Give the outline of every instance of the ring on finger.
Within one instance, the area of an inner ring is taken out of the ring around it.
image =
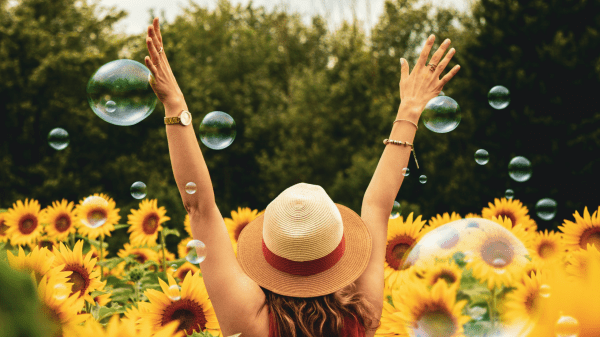
[[[163,48],[162,45],[158,51],[158,55],[159,54],[163,52]]]
[[[428,66],[430,67],[431,72],[435,72],[435,70],[437,66],[437,64],[430,63]]]

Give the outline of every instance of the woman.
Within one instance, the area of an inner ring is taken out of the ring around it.
[[[365,193],[360,217],[345,206],[334,203],[320,186],[300,184],[288,188],[270,203],[263,214],[245,227],[239,237],[237,261],[224,222],[215,202],[213,188],[193,127],[189,124],[190,116],[182,93],[175,79],[164,51],[157,17],[152,24],[148,28],[147,45],[150,56],[145,56],[145,64],[153,74],[152,87],[165,108],[165,119],[170,155],[175,179],[190,219],[193,237],[206,243],[207,257],[201,264],[204,281],[222,331],[225,336],[241,333],[243,337],[294,336],[374,336],[383,307],[384,262],[388,218],[403,179],[402,168],[407,167],[411,147],[393,142],[387,143],[372,179]],[[454,54],[453,48],[442,58],[451,42],[447,39],[435,53],[427,66],[426,62],[435,38],[432,34],[428,40],[412,73],[406,61],[401,58],[400,105],[396,119],[392,124],[390,140],[412,143],[421,112],[428,101],[437,96],[444,86],[460,70],[457,65],[440,80],[440,75]],[[184,193],[187,182],[197,183],[197,194]]]

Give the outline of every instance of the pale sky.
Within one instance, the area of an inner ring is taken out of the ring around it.
[[[301,14],[308,24],[311,16],[318,14],[329,18],[330,24],[334,27],[339,25],[345,19],[351,21],[353,16],[352,7],[356,7],[356,16],[364,24],[365,29],[369,24],[374,25],[383,11],[384,0],[264,0],[254,0],[253,5],[258,6],[264,6],[268,11],[277,6],[284,8],[289,12],[296,12]],[[188,0],[98,0],[102,6],[110,7],[115,6],[128,12],[128,16],[119,23],[116,28],[130,34],[136,34],[143,33],[149,23],[149,9],[153,8],[157,16],[161,17],[161,11],[165,11],[167,20],[171,22],[177,15],[182,13],[181,7],[187,7]],[[454,7],[461,10],[466,8],[466,0],[428,0],[437,5],[447,7]],[[191,0],[202,7],[215,8],[218,0]],[[233,4],[247,5],[250,0],[229,0]]]

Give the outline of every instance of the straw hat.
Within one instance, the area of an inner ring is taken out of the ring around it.
[[[372,244],[371,235],[359,215],[347,207],[334,203],[321,186],[300,183],[286,189],[268,205],[264,213],[243,228],[238,239],[238,260],[247,275],[262,287],[280,295],[296,297],[315,297],[332,293],[354,282],[365,270],[370,257]]]

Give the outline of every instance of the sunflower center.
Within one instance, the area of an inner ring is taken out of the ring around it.
[[[237,243],[238,238],[241,233],[241,232],[249,222],[247,221],[245,221],[238,224],[237,225],[234,231],[234,237]]]
[[[436,280],[442,279],[449,285],[454,284],[457,280],[457,278],[455,274],[449,271],[441,271],[439,275],[437,275],[434,279],[434,284],[438,281]]]
[[[140,252],[135,252],[134,255],[134,259],[138,262],[142,264],[145,263],[148,259],[148,257],[144,254]]]
[[[57,231],[62,233],[63,232],[69,229],[71,224],[71,220],[69,216],[65,214],[63,214],[57,218],[55,222],[55,227]]]
[[[525,303],[525,308],[527,312],[530,316],[534,315],[537,311],[538,306],[539,302],[539,298],[538,291],[534,291],[530,293],[526,296]]]
[[[394,269],[398,270],[404,261],[405,256],[415,242],[415,239],[409,236],[405,235],[397,236],[388,242],[387,246],[386,259],[387,263]]]
[[[21,218],[21,221],[18,222],[19,230],[23,235],[27,235],[33,232],[36,228],[38,224],[37,218],[32,215],[28,214]]]
[[[583,249],[587,249],[587,244],[593,244],[597,247],[596,248],[600,249],[600,227],[593,227],[588,229],[583,232],[580,238],[580,247]]]
[[[509,242],[507,242],[501,238],[494,237],[487,240],[482,246],[481,255],[484,262],[491,266],[495,268],[503,268],[507,266],[511,263],[513,259],[514,253]]]
[[[414,334],[416,336],[443,337],[450,336],[456,334],[457,327],[453,319],[446,310],[439,309],[434,311],[423,313],[415,323]]]
[[[158,227],[159,221],[159,217],[155,214],[149,214],[144,220],[142,224],[142,228],[144,232],[145,233],[149,235],[156,233]]]
[[[542,243],[541,243],[538,249],[538,255],[544,259],[552,258],[550,257],[554,256],[557,252],[556,247],[552,242],[544,242]]]
[[[53,242],[47,240],[43,240],[43,241],[38,242],[38,246],[42,248],[47,248],[49,251],[53,251],[54,246]]]
[[[189,336],[195,331],[199,332],[205,329],[207,321],[204,314],[202,307],[195,302],[189,299],[181,299],[181,300],[174,302],[165,309],[162,315],[161,324],[163,326],[174,320],[179,320],[180,324],[178,329],[179,331],[184,330]]]
[[[68,265],[62,270],[67,271],[72,271],[72,273],[69,277],[71,283],[73,283],[72,290],[72,294],[76,294],[79,290],[80,294],[79,297],[83,296],[84,292],[86,291],[90,284],[90,280],[89,275],[86,269],[81,266],[77,265]]]
[[[191,271],[191,269],[187,268],[181,268],[177,270],[177,277],[181,280],[183,280],[189,271]]]
[[[6,231],[7,231],[9,227],[5,224],[5,220],[1,220],[0,223],[0,236],[6,236]]]

